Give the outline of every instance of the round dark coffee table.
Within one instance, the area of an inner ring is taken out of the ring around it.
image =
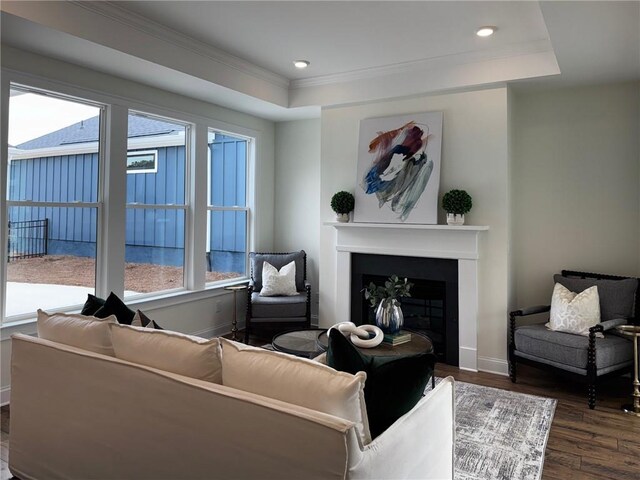
[[[274,350],[305,357],[312,358],[321,354],[327,350],[328,346],[328,337],[326,329],[306,329],[304,330],[294,330],[282,333],[273,337],[272,344]],[[400,345],[392,346],[384,343],[374,348],[362,348],[356,347],[362,354],[370,356],[408,356],[423,353],[433,353],[434,349],[431,340],[423,334],[411,331],[412,336],[411,341]]]
[[[394,346],[382,342],[379,346],[372,348],[366,348],[356,347],[358,351],[367,356],[408,356],[426,353],[434,353],[434,348],[431,339],[425,335],[411,330],[403,330],[412,334],[409,342]],[[326,330],[318,339],[319,343],[325,345],[325,351],[328,347],[328,336]],[[435,375],[432,375],[431,383],[433,388],[435,388]]]
[[[407,356],[424,353],[434,353],[432,341],[425,335],[411,330],[407,330],[412,336],[410,341],[399,345],[393,346],[383,343],[376,347],[372,348],[367,348],[355,347],[362,353],[369,356]],[[326,330],[318,336],[318,342],[323,346],[325,350],[328,348],[328,337]]]
[[[274,350],[308,358],[312,358],[321,354],[326,351],[327,345],[319,341],[319,335],[326,333],[326,329],[305,329],[303,330],[294,330],[278,334],[273,338],[272,343]]]

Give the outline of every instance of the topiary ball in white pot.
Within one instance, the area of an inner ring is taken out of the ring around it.
[[[349,221],[349,214],[354,208],[355,204],[355,200],[354,196],[350,193],[345,191],[339,191],[332,196],[331,203],[331,207],[333,211],[337,214],[337,221],[343,223]]]
[[[473,205],[471,196],[464,190],[459,190],[455,189],[449,191],[443,196],[442,203],[443,208],[447,213],[447,223],[450,225],[463,225],[465,220],[464,215],[470,211]]]

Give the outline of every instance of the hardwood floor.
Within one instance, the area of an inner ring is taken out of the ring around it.
[[[603,384],[598,393],[598,402],[595,410],[589,410],[586,399],[586,386],[569,384],[564,379],[530,367],[518,365],[518,383],[514,384],[507,377],[481,372],[476,373],[463,371],[451,366],[441,364],[436,366],[436,376],[453,376],[456,380],[523,393],[550,397],[558,400],[547,446],[543,474],[543,480],[640,479],[640,418],[625,414],[619,409],[620,405],[630,401],[631,381],[628,377],[622,377]]]
[[[518,383],[514,384],[507,377],[481,372],[468,372],[440,363],[436,368],[436,376],[453,376],[456,380],[523,393],[551,397],[558,400],[546,451],[542,480],[585,480],[602,479],[609,480],[640,479],[640,418],[621,413],[619,406],[630,401],[631,382],[628,377],[613,379],[599,388],[596,410],[589,410],[586,401],[586,386],[568,383],[563,379],[530,367],[518,366]],[[2,447],[0,462],[1,479],[11,478],[6,467],[10,413],[8,407],[2,407],[1,415]],[[268,338],[252,338],[251,344],[258,346],[268,343]]]

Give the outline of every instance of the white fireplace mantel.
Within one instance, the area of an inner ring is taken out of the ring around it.
[[[336,312],[338,318],[350,318],[351,293],[351,254],[356,253],[454,259],[458,260],[459,337],[459,366],[463,369],[477,371],[478,264],[480,253],[479,233],[489,230],[488,226],[465,225],[461,226],[399,224],[351,223],[327,222],[324,224],[336,228]]]

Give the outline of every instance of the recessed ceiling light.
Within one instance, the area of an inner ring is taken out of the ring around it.
[[[497,29],[495,26],[482,26],[484,27],[480,27],[477,31],[476,34],[481,37],[487,37],[492,35]]]
[[[296,68],[301,69],[307,68],[310,64],[310,62],[306,60],[295,60],[293,63]]]

